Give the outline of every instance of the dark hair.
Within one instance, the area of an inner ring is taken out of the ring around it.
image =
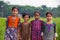
[[[34,14],[35,16],[36,14],[37,12],[40,16],[40,12],[39,11],[35,11]]]
[[[17,9],[19,11],[18,7],[14,7],[13,6],[12,11],[15,9]]]
[[[46,15],[46,17],[49,13],[52,17],[53,16],[52,12],[47,12]]]
[[[23,18],[27,15],[28,15],[30,19],[30,15],[26,12],[22,14],[24,15],[22,16]]]

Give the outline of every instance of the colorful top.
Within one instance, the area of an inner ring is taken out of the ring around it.
[[[31,28],[32,31],[31,36],[32,36],[32,40],[41,40],[41,29],[43,25],[43,21],[39,20],[33,20],[31,23],[32,27]]]
[[[20,19],[18,17],[14,18],[11,16],[10,15],[7,19],[7,24],[5,36],[5,40],[18,40],[18,31],[17,31],[19,27],[18,26],[19,22],[20,24]]]
[[[8,16],[7,22],[8,20],[7,24],[8,23],[7,25],[8,27],[12,27],[15,28],[13,27],[17,28],[18,26],[18,24],[20,20],[21,19],[17,17],[15,18],[11,17],[13,16]]]
[[[53,40],[54,37],[56,32],[56,25],[53,21],[52,24],[50,24],[44,23],[43,34],[44,32],[44,40]]]
[[[20,30],[21,34],[20,33],[22,40],[31,40],[31,26],[29,22],[27,25],[26,25],[22,23],[20,26]]]

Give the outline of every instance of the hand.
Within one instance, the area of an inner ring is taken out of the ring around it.
[[[56,40],[56,38],[53,39]]]
[[[41,39],[44,40],[44,37],[42,35]]]
[[[19,35],[18,40],[22,40],[22,37],[20,36]]]

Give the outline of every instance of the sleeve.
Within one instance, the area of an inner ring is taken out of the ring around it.
[[[7,30],[9,18],[7,16],[6,21],[6,28]]]
[[[41,33],[41,36],[43,36],[44,30],[44,22],[42,21]]]
[[[32,27],[32,20],[30,23]]]
[[[56,24],[54,22],[54,31],[55,37],[58,37],[56,30]]]
[[[20,33],[20,28],[21,22],[20,24],[20,20],[19,18],[18,25],[18,29],[17,27],[18,33]]]
[[[32,26],[33,24],[31,20],[30,25],[30,29],[32,32]]]
[[[31,39],[31,24],[29,24],[29,39]]]
[[[54,33],[56,33],[56,24],[54,24]]]
[[[18,31],[20,29],[20,25],[21,23],[19,18],[18,23]]]
[[[19,19],[18,26],[18,39],[21,40],[22,39],[21,36],[21,23]]]

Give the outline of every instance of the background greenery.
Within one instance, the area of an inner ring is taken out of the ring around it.
[[[43,5],[39,7],[30,6],[28,5],[24,6],[18,5],[10,5],[7,3],[2,2],[4,1],[0,1],[0,17],[3,17],[1,16],[6,17],[9,15],[11,15],[11,10],[13,6],[17,6],[19,9],[19,14],[21,14],[22,16],[23,12],[29,12],[29,13],[31,16],[32,18],[34,11],[38,10],[39,12],[40,10],[41,16],[41,17],[45,17],[46,12],[48,12],[49,11],[53,13],[54,17],[59,17],[60,15],[60,4],[59,6],[55,8],[56,7],[50,8],[52,7],[48,7],[45,5]],[[55,4],[54,3],[54,5],[55,5]]]
[[[6,19],[4,18],[0,18],[0,40],[4,40],[5,29],[6,27]],[[60,18],[60,17],[58,18],[53,18],[53,21],[56,22],[57,26],[56,29],[57,27],[57,31],[58,35],[57,40],[60,40],[60,20],[59,22]],[[29,22],[34,19],[35,18],[31,18],[29,21]],[[40,19],[46,21],[46,19],[44,18],[42,18]],[[23,22],[23,19],[21,19],[21,22]]]
[[[26,5],[27,6],[15,5],[8,5],[10,4],[3,2],[5,1],[0,1],[0,40],[4,40],[5,29],[6,27],[6,18],[4,17],[8,17],[6,16],[11,15],[11,10],[13,6],[17,6],[19,9],[19,14],[21,14],[22,16],[23,12],[30,12],[28,13],[32,16],[30,17],[33,17],[34,10],[35,12],[36,10],[40,11],[41,15],[41,17],[45,17],[46,12],[50,11],[51,12],[52,12],[54,16],[53,21],[56,22],[57,26],[57,31],[58,35],[57,40],[60,40],[60,4],[58,7],[54,8],[48,7],[45,5],[39,6],[41,7],[37,7]],[[47,19],[44,18],[42,18],[40,19],[45,21]],[[31,18],[29,22],[34,19],[34,18]],[[21,19],[21,22],[23,22],[23,19]],[[55,4],[54,3],[54,5],[55,5]],[[3,18],[2,19],[2,17],[3,17]]]

